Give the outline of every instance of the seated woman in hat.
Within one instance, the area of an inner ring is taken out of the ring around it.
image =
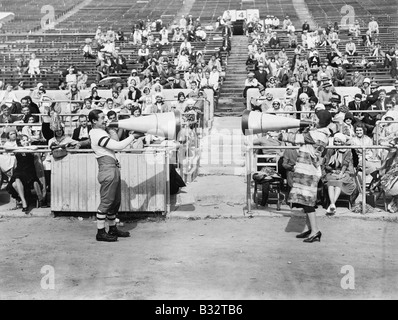
[[[45,194],[45,190],[43,190],[43,186],[38,177],[35,164],[35,157],[33,153],[29,153],[15,152],[16,162],[16,166],[13,172],[13,174],[9,182],[7,189],[11,196],[22,203],[22,212],[28,212],[28,203],[27,199],[30,195],[30,191],[34,188],[39,202],[37,207],[47,207],[43,194]],[[21,150],[33,150],[27,136],[23,135],[19,144],[18,142],[16,147],[7,146],[7,150],[12,151]]]
[[[355,179],[355,172],[353,164],[353,157],[351,149],[328,149],[324,158],[323,169],[323,180],[327,187],[330,204],[327,210],[327,214],[333,215],[336,211],[336,203],[341,193],[348,195],[352,195],[356,188]],[[336,146],[342,146],[346,144],[347,138],[343,133],[336,133],[333,138],[333,144]]]
[[[354,125],[356,122],[356,120],[351,112],[347,112],[346,114],[345,112],[344,120],[342,125],[341,132],[345,135],[347,139],[347,143],[351,143],[351,141],[355,136],[355,129]]]
[[[136,69],[132,69],[131,74],[128,79],[127,82],[127,87],[128,87],[132,84],[136,85],[134,86],[139,86],[140,84],[140,77],[138,75],[138,71]],[[134,84],[133,82],[134,79]]]

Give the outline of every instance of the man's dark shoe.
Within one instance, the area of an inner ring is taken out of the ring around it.
[[[99,241],[109,242],[113,242],[117,241],[117,236],[111,235],[105,232],[106,231],[101,232],[99,231],[96,236],[96,240]]]
[[[108,234],[113,236],[120,237],[130,237],[130,233],[128,232],[122,231],[116,228],[118,227],[115,226],[113,226],[109,228]]]

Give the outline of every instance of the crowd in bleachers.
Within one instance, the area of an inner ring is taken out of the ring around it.
[[[81,56],[81,61],[95,60],[97,69],[96,81],[90,84],[86,72],[73,65],[64,70],[60,70],[59,89],[67,93],[65,101],[59,101],[51,95],[49,88],[45,88],[40,70],[40,62],[33,52],[29,60],[21,57],[17,71],[20,75],[27,74],[39,81],[26,97],[18,100],[16,92],[25,88],[22,81],[15,88],[6,81],[0,83],[1,89],[5,89],[0,95],[0,118],[3,148],[10,151],[16,146],[48,146],[53,152],[61,146],[70,148],[89,149],[90,145],[88,133],[90,129],[87,119],[89,112],[94,109],[101,109],[106,115],[109,121],[131,117],[139,117],[146,114],[161,113],[177,110],[181,112],[185,121],[202,131],[204,111],[207,96],[204,89],[212,90],[217,95],[221,84],[222,60],[222,47],[214,52],[206,62],[203,50],[196,50],[191,44],[206,41],[206,32],[202,29],[200,21],[189,16],[180,18],[179,25],[173,27],[170,34],[160,19],[144,22],[140,19],[129,35],[111,29],[103,30],[99,25],[94,37],[85,39]],[[17,157],[10,154],[2,154],[0,160],[3,184],[20,203],[24,209],[27,203],[21,195],[21,184],[26,190],[34,188],[43,206],[45,195],[48,190],[52,155],[44,152],[40,157],[45,178],[38,182],[36,177],[19,177],[15,185],[15,172],[19,172]],[[127,68],[126,58],[120,53],[120,45],[131,41],[137,48],[137,64],[140,68],[129,70],[129,76],[126,82],[119,78],[104,84],[110,74],[125,72]],[[148,134],[137,134],[137,140],[130,146],[138,149],[161,142],[164,138]],[[108,128],[109,132],[114,139],[122,140],[129,134],[128,130]],[[164,93],[170,89],[181,90],[175,100],[167,100]],[[101,89],[109,90],[106,98],[99,95]],[[39,166],[35,157],[28,161]],[[163,47],[169,44],[169,39],[174,44],[170,47]],[[72,131],[65,124],[72,123]]]
[[[311,31],[306,22],[302,27],[301,41],[296,38],[288,37],[288,47],[295,49],[289,60],[286,48],[277,37],[282,34],[274,31],[280,27],[258,21],[246,26],[246,34],[250,40],[247,59],[248,73],[244,86],[243,95],[246,99],[250,88],[258,88],[258,96],[251,96],[248,102],[250,110],[313,122],[317,120],[317,115],[320,110],[326,110],[332,115],[332,123],[328,126],[331,136],[329,145],[375,146],[379,145],[389,147],[396,146],[398,141],[398,80],[395,73],[390,73],[394,80],[394,89],[387,90],[380,87],[376,80],[362,75],[363,70],[373,66],[363,54],[359,59],[355,43],[359,38],[362,46],[366,48],[369,56],[377,55],[384,59],[381,64],[396,67],[397,46],[388,54],[381,55],[380,43],[376,40],[379,32],[377,23],[372,17],[364,39],[356,29],[350,27],[348,40],[340,40],[338,27],[329,24],[323,29]],[[391,191],[395,177],[388,175],[380,185],[383,175],[397,165],[392,165],[395,154],[384,149],[369,149],[363,154],[362,149],[339,149],[324,151],[322,165],[322,188],[324,195],[317,198],[323,204],[321,199],[328,199],[327,214],[336,213],[336,203],[341,194],[358,197],[358,186],[361,186],[361,172],[365,170],[369,188],[384,187],[384,191]],[[279,132],[270,132],[260,135],[254,143],[265,146],[277,146],[285,143],[277,140]],[[296,151],[289,150],[281,154],[284,165],[280,167],[282,171],[292,172],[297,155]],[[338,87],[354,87],[356,93],[352,100],[338,93]],[[387,207],[390,212],[398,212],[398,199],[395,195]],[[273,88],[287,88],[283,98],[273,98]],[[287,33],[287,26],[291,26],[287,16],[281,28]],[[324,46],[327,53],[325,57],[320,57],[319,50]],[[362,168],[362,157],[366,158],[366,167]],[[348,77],[347,69],[355,71],[352,76]],[[289,35],[294,35],[296,30],[289,30]]]

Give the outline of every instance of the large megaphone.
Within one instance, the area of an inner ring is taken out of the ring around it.
[[[175,112],[159,113],[151,114],[147,115],[143,115],[139,117],[135,117],[131,116],[129,119],[125,119],[116,121],[112,121],[108,126],[109,127],[119,128],[141,133],[149,133],[155,135],[161,136],[171,140],[176,140],[179,133],[181,129],[181,115],[179,111],[173,111]]]
[[[312,122],[300,120],[288,117],[283,117],[265,113],[261,112],[245,110],[242,116],[242,130],[244,135],[253,134],[263,133],[269,131],[276,131],[295,128],[299,128],[306,127],[312,124]]]

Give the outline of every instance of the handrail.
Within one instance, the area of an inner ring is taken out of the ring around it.
[[[251,196],[251,189],[252,169],[251,167],[254,154],[253,154],[252,150],[267,149],[267,150],[290,149],[299,149],[299,146],[259,146],[248,145],[246,148],[246,162],[245,166],[246,172],[247,194],[246,192],[247,213],[251,214],[252,209]],[[366,157],[362,156],[362,161],[362,214],[366,214],[366,170],[364,169],[366,166]],[[385,146],[327,146],[326,149],[362,149],[363,154],[365,154],[367,149],[391,149],[391,147]]]

